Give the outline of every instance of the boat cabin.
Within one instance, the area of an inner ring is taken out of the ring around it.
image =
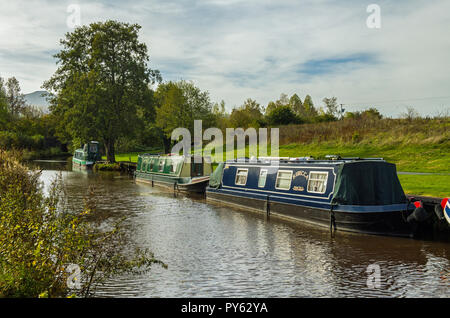
[[[177,155],[171,155],[146,154],[139,155],[135,175],[137,179],[135,180],[172,188],[176,188],[183,191],[204,192],[209,180],[209,177],[212,172],[212,166],[208,157]]]
[[[72,160],[75,165],[84,166],[93,166],[93,164],[97,161],[101,160],[101,156],[100,151],[99,142],[95,141],[91,141],[85,144],[84,144],[83,148],[77,149],[75,151],[73,156],[73,160]]]
[[[302,158],[260,158],[252,160],[247,159],[228,161],[220,164],[211,176],[209,185],[206,191],[208,200],[275,215],[307,221],[330,227],[330,219],[335,219],[340,229],[373,233],[382,231],[389,232],[404,231],[406,227],[402,223],[401,211],[410,211],[406,198],[396,173],[396,166],[379,158],[350,158],[330,157],[324,160],[315,160],[310,157]]]

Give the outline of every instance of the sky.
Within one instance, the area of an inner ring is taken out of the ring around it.
[[[450,0],[418,1],[414,0],[368,1],[344,0],[337,1],[319,0],[281,0],[277,1],[255,0],[196,0],[96,1],[0,0],[0,76],[4,78],[14,76],[20,81],[24,94],[40,90],[43,82],[51,77],[57,66],[53,55],[61,49],[59,42],[66,32],[71,32],[75,23],[85,24],[112,19],[141,25],[140,40],[148,45],[150,58],[149,67],[160,71],[164,80],[190,80],[203,90],[208,90],[213,102],[224,100],[228,111],[241,105],[249,97],[266,106],[269,101],[277,100],[282,92],[290,96],[296,92],[302,100],[307,94],[311,95],[316,107],[323,106],[322,98],[335,96],[347,111],[361,110],[376,106],[385,116],[397,117],[408,107],[414,107],[420,114],[435,116],[450,109]],[[375,4],[379,10],[374,10],[371,4]]]

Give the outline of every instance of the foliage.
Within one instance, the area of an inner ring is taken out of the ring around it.
[[[55,130],[55,121],[53,116],[47,114],[43,114],[40,110],[25,104],[24,97],[21,91],[19,83],[14,77],[8,79],[6,83],[0,76],[0,148],[8,150],[13,149],[19,149],[24,150],[28,153],[50,153],[50,149],[55,148],[59,148],[58,153],[63,153],[60,141],[54,136]]]
[[[371,119],[382,119],[383,117],[381,113],[376,108],[372,107],[363,111],[347,112],[345,113],[344,118],[351,118],[355,119],[356,118],[360,119],[364,118]]]
[[[331,115],[335,117],[337,117],[341,114],[340,113],[338,110],[337,98],[336,97],[333,97],[329,98],[324,98],[323,101],[325,105],[326,109],[326,114]]]
[[[213,105],[210,100],[209,92],[202,91],[191,82],[182,81],[174,82],[170,81],[159,85],[155,93],[155,98],[157,106],[156,113],[156,127],[160,129],[166,152],[170,151],[171,139],[171,135],[173,130],[180,127],[186,128],[190,130],[192,137],[194,130],[194,120],[202,120],[202,124],[204,129],[215,125],[215,119],[212,113],[212,109]]]
[[[254,100],[248,98],[243,105],[238,108],[233,109],[230,115],[229,120],[231,126],[236,128],[238,127],[246,129],[246,128],[251,127],[257,128],[261,126],[261,124],[263,117],[261,105]]]
[[[26,108],[26,103],[23,94],[21,93],[21,89],[18,80],[14,77],[12,77],[7,80],[6,85],[6,96],[8,104],[9,112],[12,116],[12,117],[16,117],[20,115]]]
[[[291,107],[288,105],[284,105],[276,108],[271,111],[267,116],[268,124],[271,125],[277,126],[278,125],[287,125],[292,123],[297,124],[301,122],[300,118],[293,112]]]
[[[289,105],[294,113],[295,114],[300,117],[304,117],[305,115],[303,104],[300,98],[297,94],[293,94],[289,100]]]
[[[307,118],[311,118],[317,116],[317,111],[314,106],[314,104],[310,95],[307,95],[304,100],[303,105],[303,106],[305,110],[305,117]]]
[[[138,114],[140,108],[152,108],[149,90],[149,85],[160,78],[159,72],[148,69],[147,65],[149,58],[146,45],[138,41],[138,33],[140,26],[136,24],[121,23],[116,21],[106,21],[79,27],[72,32],[67,34],[60,42],[63,47],[61,51],[54,56],[57,60],[59,67],[51,78],[45,82],[43,87],[54,93],[50,100],[51,104],[50,109],[59,120],[58,130],[60,134],[68,139],[77,138],[84,140],[98,140],[104,145],[108,161],[114,162],[114,148],[116,139],[121,136],[131,136],[135,134],[141,118]]]
[[[120,171],[121,169],[119,164],[117,163],[96,163],[94,166],[94,170],[97,171]]]
[[[90,296],[94,292],[93,288],[111,276],[126,272],[150,269],[152,264],[164,264],[154,258],[150,251],[137,249],[131,258],[126,258],[122,252],[126,242],[120,223],[116,221],[107,228],[96,226],[89,218],[95,211],[95,203],[87,199],[85,209],[80,213],[68,211],[64,199],[64,189],[60,178],[56,179],[49,189],[48,196],[44,196],[39,179],[41,173],[29,170],[19,162],[17,153],[10,153],[0,150],[0,297],[63,297],[75,293],[80,296]],[[81,269],[81,277],[79,277],[80,289],[72,290],[68,284],[70,264],[76,264]]]
[[[411,121],[415,119],[420,117],[420,114],[412,107],[406,107],[405,112],[401,113],[400,116],[400,117],[408,120]]]

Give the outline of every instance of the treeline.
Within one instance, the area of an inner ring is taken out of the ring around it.
[[[116,152],[146,151],[152,148],[169,152],[172,146],[171,135],[175,128],[183,127],[193,131],[194,120],[202,120],[202,128],[217,127],[223,130],[227,128],[272,127],[291,125],[301,126],[340,121],[381,120],[384,116],[375,108],[354,112],[345,112],[335,97],[324,98],[320,106],[315,105],[309,94],[302,99],[297,93],[290,96],[283,94],[278,99],[263,105],[250,97],[240,105],[227,112],[225,102],[213,102],[208,91],[204,91],[189,81],[163,81],[159,71],[148,68],[149,58],[147,45],[139,41],[140,25],[111,21],[106,21],[78,27],[60,41],[62,48],[55,56],[58,67],[52,77],[41,86],[49,92],[50,114],[44,114],[36,109],[25,105],[17,79],[0,80],[0,148],[17,148],[44,153],[66,151],[71,152],[89,140],[96,140],[102,143],[108,161],[114,162]],[[403,117],[408,119],[418,117],[417,112],[409,108]],[[291,136],[285,139],[292,142],[295,136]],[[314,130],[309,125],[308,131]]]
[[[44,114],[40,109],[27,104],[21,91],[20,85],[18,81],[14,76],[6,80],[0,77],[0,149],[4,149],[8,150],[15,149],[19,149],[23,150],[24,157],[28,159],[36,157],[50,156],[60,154],[65,151],[63,146],[55,135],[55,128],[54,117],[48,114]]]

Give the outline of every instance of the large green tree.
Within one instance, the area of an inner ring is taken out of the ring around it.
[[[314,106],[314,104],[310,95],[306,95],[305,99],[304,100],[303,105],[306,117],[310,118],[314,117],[318,115],[317,111]]]
[[[267,115],[267,119],[269,124],[275,126],[282,125],[286,125],[294,123],[297,124],[301,123],[300,117],[297,116],[289,105],[283,105],[274,109]]]
[[[263,119],[262,108],[260,104],[255,100],[248,98],[243,105],[238,108],[233,109],[230,115],[230,122],[233,127],[238,128],[243,128],[245,129],[249,127],[253,127],[257,128],[257,127],[261,126],[261,122]]]
[[[301,100],[299,96],[295,93],[290,97],[289,101],[289,105],[294,113],[298,116],[304,117],[305,116],[305,112],[302,101]]]
[[[106,21],[79,27],[72,32],[67,34],[60,42],[63,47],[61,51],[54,56],[57,60],[58,68],[52,77],[42,86],[53,93],[50,109],[59,119],[59,134],[78,141],[86,141],[90,139],[96,139],[104,144],[107,160],[111,162],[115,162],[115,141],[121,136],[132,136],[140,125],[139,108],[153,107],[148,102],[149,85],[161,79],[158,71],[152,70],[148,67],[149,58],[146,44],[139,41],[138,34],[141,27],[136,24],[131,24],[114,21]]]
[[[194,132],[194,120],[202,120],[202,125],[203,129],[210,127],[214,125],[216,116],[215,117],[212,111],[213,106],[208,91],[202,91],[191,82],[185,81],[174,82],[170,81],[169,82],[160,84],[155,93],[155,98],[157,106],[156,111],[156,118],[155,125],[160,129],[166,153],[170,151],[172,131],[177,128],[188,128],[192,137]]]
[[[18,81],[15,77],[12,77],[7,80],[6,85],[6,94],[8,105],[8,109],[10,114],[15,118],[25,111],[26,107],[26,102],[24,96],[21,91],[20,85]]]
[[[0,77],[0,131],[6,130],[6,126],[8,122],[9,116],[8,111],[8,107],[6,91],[4,84],[4,81],[2,77]]]

